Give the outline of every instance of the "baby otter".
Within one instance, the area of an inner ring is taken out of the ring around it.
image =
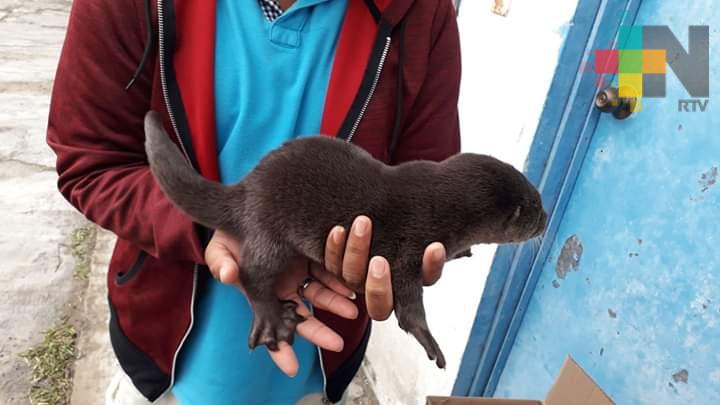
[[[145,117],[146,150],[151,169],[160,186],[174,204],[200,224],[232,234],[243,241],[241,280],[254,313],[249,346],[265,345],[271,350],[277,350],[278,341],[292,342],[297,323],[304,321],[296,312],[296,302],[277,300],[272,292],[279,276],[297,256],[304,256],[319,263],[323,263],[326,235],[338,224],[348,229],[357,215],[366,215],[374,222],[370,254],[385,257],[391,265],[394,308],[400,327],[414,336],[440,368],[445,368],[444,355],[427,327],[422,297],[421,259],[426,246],[435,241],[443,243],[450,258],[476,244],[519,242],[541,235],[547,220],[538,191],[522,174],[510,165],[489,156],[465,153],[454,156],[442,162],[418,161],[389,166],[375,159],[363,149],[341,140],[324,136],[307,137],[289,141],[269,154],[238,184],[227,186],[202,178],[189,164],[164,130],[158,114],[151,111]],[[363,286],[351,286],[358,291]]]

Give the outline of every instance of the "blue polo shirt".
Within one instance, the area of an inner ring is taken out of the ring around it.
[[[217,0],[217,19],[215,53],[215,106],[220,175],[223,183],[230,184],[240,180],[269,152],[295,136],[319,133],[326,92],[340,29],[348,0],[300,0],[271,23],[263,15],[257,0]],[[278,405],[293,404],[307,394],[323,392],[323,380],[317,348],[304,339],[297,337],[293,346],[300,364],[299,374],[293,378],[286,377],[275,365],[263,346],[251,352],[247,345],[252,318],[251,309],[245,297],[236,288],[211,280],[197,298],[194,327],[179,358],[173,392],[182,405],[222,405],[247,404]]]

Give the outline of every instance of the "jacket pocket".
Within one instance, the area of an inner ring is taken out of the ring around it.
[[[116,273],[115,278],[115,282],[117,285],[121,285],[125,284],[135,277],[140,271],[145,261],[147,254],[145,251],[141,250],[138,255],[136,259],[128,271],[124,272],[120,272]]]

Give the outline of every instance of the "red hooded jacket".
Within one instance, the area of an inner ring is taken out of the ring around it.
[[[213,57],[215,33],[215,1],[162,0],[74,0],[52,95],[47,140],[57,156],[58,190],[87,218],[118,236],[107,277],[111,318],[109,327],[112,345],[121,365],[138,389],[152,401],[172,387],[177,356],[193,327],[194,301],[209,273],[204,267],[204,246],[208,233],[170,204],[152,177],[144,151],[143,115],[150,109],[165,113],[165,125],[202,175],[218,180],[213,97]],[[411,160],[442,160],[460,151],[457,104],[460,76],[459,38],[452,0],[350,0],[341,30],[322,120],[322,132],[349,140],[390,164]],[[326,396],[337,402],[361,364],[371,327],[362,300],[357,320],[344,320],[319,310],[316,315],[345,339],[342,353],[320,352],[326,378]],[[135,83],[126,89],[131,76]]]

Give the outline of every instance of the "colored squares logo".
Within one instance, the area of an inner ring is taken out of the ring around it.
[[[586,66],[591,66],[596,75],[595,82],[597,87],[605,87],[608,80],[614,81],[618,96],[626,106],[628,101],[635,105],[634,111],[638,111],[643,97],[658,98],[666,97],[666,80],[669,65],[675,76],[682,84],[689,95],[696,98],[708,98],[710,93],[710,51],[709,44],[710,28],[706,25],[688,26],[687,46],[686,48],[668,26],[658,25],[646,26],[621,26],[613,46],[617,49],[597,49],[591,54],[592,64],[583,65],[583,72]]]
[[[643,97],[643,75],[634,73],[619,73],[619,97],[624,98]]]
[[[618,74],[620,97],[665,97],[666,51],[662,50],[622,49],[618,50],[595,50],[595,74]],[[626,44],[637,40],[637,35],[633,35],[634,30],[626,30]]]
[[[601,74],[630,73],[653,74],[666,74],[666,50],[595,50],[595,73]]]
[[[643,63],[643,50],[619,50],[619,73],[631,74],[632,73],[642,73]]]
[[[595,50],[595,63],[594,65],[596,74],[613,74],[618,73],[619,67],[619,63],[618,56],[619,52],[616,50]]]
[[[666,74],[666,50],[642,50],[642,73],[647,74]]]
[[[621,26],[618,35],[618,44],[619,48],[627,50],[643,50],[643,26]]]

